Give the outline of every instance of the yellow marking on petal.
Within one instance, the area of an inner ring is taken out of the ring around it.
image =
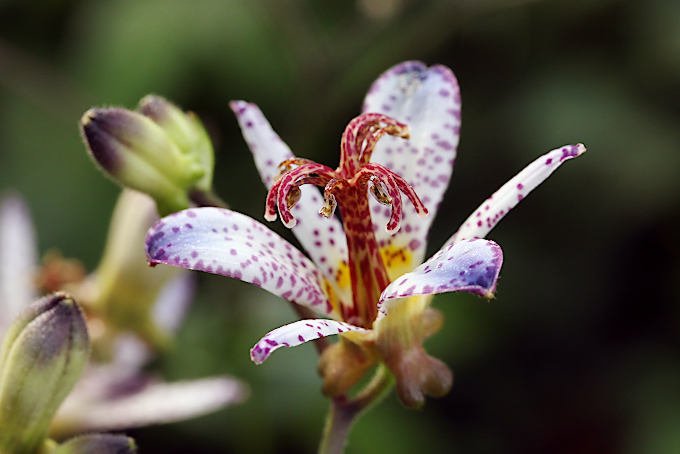
[[[332,284],[325,278],[323,280],[323,287],[329,302],[332,308],[334,313],[340,315],[340,306],[341,302],[333,288]]]
[[[380,249],[380,253],[391,281],[395,280],[402,275],[413,270],[414,266],[412,253],[407,246],[400,247],[393,245],[388,245]]]
[[[349,267],[346,263],[342,262],[337,266],[336,278],[336,282],[339,287],[343,289],[351,289],[351,284]]]
[[[365,347],[369,347],[375,340],[375,331],[371,330],[365,331],[349,331],[341,333],[340,336],[349,341],[358,345]]]
[[[338,292],[351,295],[351,285],[349,268],[347,264],[341,261],[336,267],[337,270],[334,277],[334,283],[325,278],[323,280],[323,287],[334,312],[338,315],[341,313],[340,309],[343,302]],[[350,301],[346,301],[345,304],[352,304],[350,295]]]
[[[419,320],[423,313],[430,304],[433,295],[417,295],[393,300],[385,303],[389,305],[388,314],[380,319],[373,329],[382,329],[387,326],[395,327],[408,325],[415,320]]]

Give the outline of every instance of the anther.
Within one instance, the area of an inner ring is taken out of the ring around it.
[[[295,186],[292,186],[286,196],[286,204],[288,209],[290,209],[296,204],[297,204],[301,197],[301,191],[299,187]]]
[[[319,212],[319,214],[329,219],[334,213],[337,206],[337,202],[334,195],[329,193],[324,193],[324,202]]]
[[[393,198],[388,194],[386,189],[383,184],[377,176],[371,176],[369,180],[369,190],[372,196],[380,203],[384,205],[391,205]]]

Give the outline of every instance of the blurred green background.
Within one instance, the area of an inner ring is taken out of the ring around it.
[[[454,177],[431,234],[429,250],[435,251],[477,204],[539,154],[566,143],[584,142],[590,152],[562,168],[489,235],[505,249],[505,264],[496,299],[489,304],[469,295],[438,296],[434,303],[446,316],[445,328],[428,342],[428,351],[448,363],[457,375],[450,395],[429,401],[423,411],[406,411],[393,395],[362,419],[352,434],[348,453],[458,452],[463,453],[680,453],[680,246],[680,2],[673,0],[628,1],[376,0],[297,1],[289,0],[123,0],[115,1],[55,0],[0,0],[0,189],[17,189],[27,198],[38,226],[41,250],[57,246],[65,256],[80,257],[90,269],[97,263],[117,188],[94,169],[78,137],[77,120],[90,105],[133,106],[147,92],[159,93],[198,113],[208,127],[217,149],[216,188],[232,207],[261,219],[265,192],[227,104],[232,98],[257,102],[281,136],[300,155],[334,166],[337,161],[340,133],[355,114],[371,81],[391,65],[408,58],[452,66],[460,81],[464,106],[462,136]],[[315,369],[316,354],[310,345],[276,354],[260,368],[249,363],[248,348],[265,332],[295,318],[286,304],[262,290],[220,277],[200,275],[200,291],[174,350],[154,365],[171,379],[229,372],[250,382],[253,396],[246,404],[182,424],[132,431],[143,453],[315,452],[326,408]],[[279,224],[271,227],[290,237]]]

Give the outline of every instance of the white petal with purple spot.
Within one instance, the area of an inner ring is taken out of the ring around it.
[[[419,217],[412,206],[404,203],[404,219],[400,231],[392,238],[384,229],[390,214],[388,209],[371,200],[371,212],[376,228],[376,236],[381,246],[388,244],[409,248],[413,254],[415,265],[421,263],[424,257],[426,236],[450,179],[456,155],[461,121],[461,99],[457,81],[450,69],[440,65],[429,67],[418,61],[408,61],[395,66],[387,71],[374,82],[365,99],[363,111],[383,113],[407,124],[410,130],[410,140],[393,137],[384,137],[378,143],[372,155],[372,161],[384,165],[402,176],[415,190],[429,211],[429,216]]]
[[[23,309],[37,297],[35,289],[34,280],[37,269],[37,255],[35,234],[29,211],[22,199],[16,195],[9,195],[4,197],[0,203],[0,337],[11,322]]]
[[[338,287],[336,279],[340,265],[347,262],[347,245],[342,226],[336,216],[326,218],[320,215],[319,211],[323,204],[323,200],[318,189],[309,185],[301,187],[301,198],[291,210],[298,223],[291,229],[298,240],[331,284],[341,300],[348,301],[351,297],[350,289]],[[275,132],[258,107],[254,104],[243,101],[232,101],[230,105],[236,116],[242,131],[243,136],[251,151],[262,180],[267,188],[271,187],[279,173],[278,165],[283,161],[295,157],[290,149]]]
[[[295,322],[285,325],[266,334],[250,351],[251,358],[256,364],[260,364],[266,360],[274,351],[282,347],[293,347],[309,341],[350,331],[367,331],[366,329],[343,322],[323,319],[309,319]]]
[[[330,314],[332,310],[320,283],[320,275],[314,264],[298,250],[262,224],[242,214],[229,210],[209,207],[185,210],[166,217],[157,222],[149,231],[146,242],[147,257],[151,263],[162,263],[182,268],[202,271],[234,278],[249,282],[285,299],[311,308],[322,314]]]
[[[459,229],[445,244],[449,244],[465,239],[485,237],[502,218],[534,189],[552,174],[563,162],[579,156],[585,152],[586,148],[581,144],[567,145],[553,150],[535,160],[500,188],[471,214]]]
[[[489,240],[476,239],[458,242],[454,244],[447,245],[413,271],[398,278],[387,287],[381,295],[378,307],[380,312],[384,313],[389,311],[389,304],[383,304],[387,301],[417,295],[423,295],[459,291],[465,291],[489,298],[493,295],[503,259],[501,247]]]

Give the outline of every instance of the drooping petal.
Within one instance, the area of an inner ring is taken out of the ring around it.
[[[535,160],[505,184],[475,210],[466,220],[456,233],[448,240],[446,244],[466,239],[485,237],[502,218],[534,189],[552,174],[563,162],[579,156],[587,150],[583,144],[567,145],[553,150]]]
[[[276,350],[282,347],[293,347],[309,341],[350,331],[368,331],[363,328],[352,325],[348,323],[331,320],[321,319],[310,319],[306,320],[300,320],[283,326],[268,333],[251,349],[250,353],[252,361],[258,364],[262,363]]]
[[[106,363],[91,362],[72,391],[67,397],[57,413],[57,420],[63,414],[78,413],[81,406],[85,405],[90,406],[109,399],[111,395],[135,393],[148,384],[148,378],[140,373],[145,364],[153,357],[152,353],[146,345],[134,335],[128,334],[120,334],[114,341],[111,361]],[[64,423],[60,420],[52,424],[60,426]],[[74,416],[67,416],[63,420],[69,420]]]
[[[134,382],[118,383],[118,388],[112,387],[106,390],[108,394],[83,396],[79,399],[68,399],[59,411],[53,423],[52,433],[68,433],[98,430],[116,430],[174,422],[209,413],[227,405],[242,402],[248,395],[247,387],[241,382],[225,376],[194,380],[190,380],[171,383],[151,382],[140,377]]]
[[[0,202],[0,337],[11,322],[29,303],[36,299],[36,294],[34,281],[37,267],[37,257],[35,233],[28,209],[21,198],[17,195],[6,195]]]
[[[172,333],[176,332],[184,318],[194,292],[195,283],[194,276],[188,273],[181,273],[163,287],[158,297],[152,310],[154,322],[160,327],[168,332]]]
[[[161,219],[149,231],[146,241],[147,256],[151,264],[161,263],[173,266],[227,276],[251,283],[286,299],[311,308],[321,313],[330,314],[332,310],[320,282],[320,275],[315,265],[299,251],[278,235],[250,217],[230,210],[209,207],[185,210]]]
[[[291,229],[298,240],[316,264],[341,300],[348,301],[351,297],[351,292],[348,286],[341,285],[338,281],[341,266],[347,263],[347,246],[341,223],[334,215],[329,218],[320,215],[319,211],[323,204],[323,199],[318,189],[310,186],[302,186],[300,199],[291,210],[298,223]],[[243,101],[234,101],[229,104],[236,116],[242,131],[244,138],[252,153],[260,176],[267,189],[271,187],[279,173],[278,164],[294,157],[290,149],[273,130],[259,108],[254,104]]]
[[[460,93],[457,81],[450,69],[440,65],[429,67],[418,61],[407,61],[388,70],[375,81],[364,100],[363,112],[379,112],[390,116],[408,125],[411,138],[384,137],[378,143],[373,153],[372,161],[384,165],[404,178],[422,199],[430,214],[424,217],[417,216],[413,207],[405,203],[404,218],[400,231],[392,238],[383,228],[389,217],[389,211],[372,200],[371,212],[376,228],[376,236],[382,247],[397,250],[404,250],[411,258],[411,268],[422,262],[425,251],[425,240],[439,204],[448,185],[456,155],[461,121],[461,106]]]
[[[457,242],[453,244],[447,245],[413,271],[402,276],[390,284],[382,293],[378,305],[379,311],[384,313],[389,309],[389,305],[383,304],[389,300],[417,295],[424,295],[458,291],[465,291],[489,298],[493,296],[503,259],[501,247],[489,240],[477,239]]]

